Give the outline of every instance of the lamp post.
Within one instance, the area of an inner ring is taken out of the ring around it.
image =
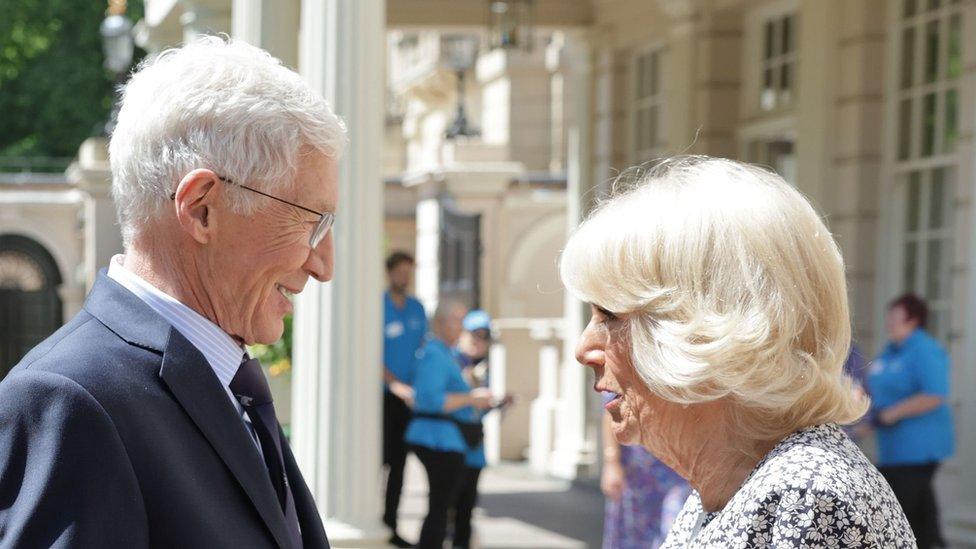
[[[476,38],[468,36],[453,36],[444,38],[444,46],[447,51],[446,67],[456,73],[457,89],[457,99],[458,103],[455,118],[446,132],[446,139],[453,139],[459,137],[472,137],[480,135],[480,131],[469,126],[464,105],[465,101],[465,73],[474,66],[476,60],[478,43]]]
[[[127,5],[126,0],[109,0],[106,16],[99,28],[103,41],[104,67],[114,74],[115,89],[123,83],[133,58],[134,48],[132,33],[132,22],[125,16]],[[114,98],[111,112],[108,121],[104,124],[103,133],[107,137],[114,130],[119,108],[118,98]]]

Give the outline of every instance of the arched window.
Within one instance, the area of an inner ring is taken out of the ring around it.
[[[48,251],[37,242],[24,236],[7,234],[0,236],[0,378],[4,377],[10,369],[33,347],[60,327],[62,320],[62,304],[57,290],[62,281],[60,273],[55,262]]]

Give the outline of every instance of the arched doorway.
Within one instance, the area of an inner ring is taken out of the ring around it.
[[[54,259],[44,247],[32,239],[18,235],[0,235],[0,380],[33,347],[60,327],[62,323],[62,303],[57,291],[62,279]]]

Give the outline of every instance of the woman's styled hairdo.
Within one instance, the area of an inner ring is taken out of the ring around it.
[[[247,43],[214,36],[207,36],[142,61],[122,90],[120,114],[109,145],[113,182],[112,190],[126,246],[162,212],[168,197],[185,175],[196,168],[208,168],[222,177],[267,191],[286,187],[293,182],[301,155],[316,151],[338,159],[346,143],[346,128],[327,102],[298,75],[268,53]],[[244,215],[254,211],[254,193],[229,193],[233,210]]]
[[[864,414],[868,401],[855,396],[851,381],[841,373],[852,340],[843,262],[836,242],[807,200],[774,172],[731,160],[687,155],[662,162],[640,177],[637,184],[597,207],[570,238],[561,258],[561,276],[569,291],[582,300],[627,316],[634,368],[651,391],[668,401],[690,404],[730,398],[740,431],[755,438],[773,440],[802,427],[828,422],[851,423]]]

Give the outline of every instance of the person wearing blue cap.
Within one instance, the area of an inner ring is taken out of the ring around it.
[[[462,375],[471,387],[488,388],[488,368],[487,359],[492,337],[490,316],[484,310],[471,310],[462,321],[463,331],[454,350],[454,355],[462,367]],[[481,471],[486,465],[486,461],[483,443],[465,451],[465,464],[455,504],[453,548],[469,548],[472,531],[471,522],[473,510],[477,502],[478,493],[477,489]],[[479,422],[486,412],[475,412]]]
[[[462,375],[462,369],[451,349],[456,345],[463,330],[462,322],[467,310],[461,303],[442,300],[431,319],[432,333],[418,354],[413,384],[414,394],[413,417],[406,431],[405,440],[426,469],[429,485],[428,513],[424,520],[417,547],[424,549],[440,549],[446,536],[448,510],[457,500],[468,453],[481,445],[480,416],[478,411],[490,408],[492,404],[491,395],[487,388],[479,387],[472,388]]]
[[[386,266],[390,287],[384,295],[384,368],[383,372],[384,388],[383,417],[383,463],[388,468],[385,493],[384,523],[391,529],[390,543],[397,547],[412,547],[410,543],[402,539],[397,532],[397,515],[403,485],[404,471],[408,450],[404,437],[410,418],[414,395],[412,387],[416,356],[427,330],[426,312],[418,300],[407,294],[413,273],[414,259],[404,252],[394,252],[387,259]]]

